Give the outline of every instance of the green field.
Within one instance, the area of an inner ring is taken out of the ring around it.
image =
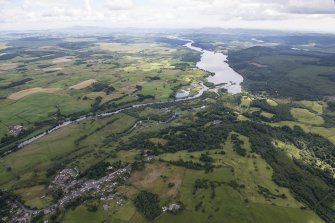
[[[291,48],[300,44],[296,43],[282,47],[272,42],[254,43],[251,36],[237,38],[223,34],[217,36],[185,33],[185,38],[195,39],[194,45],[228,53],[230,66],[243,76],[243,93],[233,95],[213,88],[197,99],[137,107],[106,117],[98,118],[97,114],[113,111],[135,105],[173,99],[176,93],[182,89],[189,90],[191,95],[195,95],[208,73],[195,67],[201,55],[186,48],[183,41],[168,38],[167,34],[114,34],[104,37],[25,38],[5,39],[0,45],[0,154],[10,149],[17,143],[44,131],[60,123],[86,115],[90,117],[59,129],[20,149],[0,158],[0,188],[16,195],[27,208],[47,208],[65,195],[56,188],[55,178],[63,169],[74,169],[78,172],[76,188],[94,180],[102,179],[113,171],[132,165],[133,169],[111,186],[114,178],[97,189],[83,193],[82,199],[43,217],[53,222],[169,223],[178,222],[220,223],[224,222],[245,223],[249,222],[266,223],[271,222],[307,223],[332,222],[335,211],[334,175],[335,123],[333,72],[335,68],[330,62],[332,58],[323,48],[313,47],[311,51],[294,52]],[[177,213],[159,213],[150,222],[147,215],[135,201],[144,191],[153,193],[159,197],[158,208],[174,203],[181,203],[183,209]],[[20,124],[25,129],[20,133],[9,133],[9,129]],[[101,199],[116,192],[120,192],[115,198]],[[121,198],[126,202],[122,206],[116,202]]]
[[[299,122],[306,124],[315,125],[322,125],[324,122],[323,118],[319,116],[318,115],[311,112],[306,109],[294,108],[292,108],[291,111],[292,116]]]
[[[72,125],[47,136],[35,143],[30,145],[25,148],[6,157],[1,160],[0,174],[1,176],[0,185],[8,187],[22,187],[26,185],[34,184],[45,180],[45,171],[57,163],[68,160],[79,155],[80,159],[72,161],[83,170],[94,163],[95,163],[102,159],[97,152],[100,149],[96,146],[102,143],[100,138],[113,134],[121,133],[128,129],[135,123],[136,119],[125,115],[121,114],[115,117],[109,118],[112,123],[108,127],[96,132],[95,129],[102,126],[109,119],[101,120],[92,120]],[[74,144],[76,140],[86,133],[91,135],[86,139],[82,140],[79,145]],[[5,169],[11,166],[11,172]],[[37,172],[37,174],[32,174],[33,170]],[[68,163],[69,167],[72,163]]]
[[[192,54],[192,52],[181,46],[174,46],[141,38],[134,38],[129,36],[130,43],[100,42],[94,38],[72,41],[72,39],[61,39],[46,41],[39,43],[22,40],[13,41],[18,45],[24,46],[25,57],[16,57],[2,62],[15,64],[17,68],[1,71],[0,100],[0,139],[8,133],[8,128],[17,125],[21,125],[27,130],[33,130],[36,125],[50,126],[45,123],[51,120],[56,121],[61,118],[68,118],[79,113],[87,113],[92,111],[92,105],[97,97],[102,97],[99,110],[112,107],[130,105],[143,102],[136,95],[150,96],[148,100],[165,100],[174,95],[180,86],[187,85],[193,82],[197,83],[203,79],[207,74],[203,71],[194,68],[196,62],[191,60],[183,62],[185,54]],[[116,89],[108,94],[103,89],[93,90],[88,86],[75,90],[70,87],[92,79],[106,83]],[[59,92],[55,93],[34,93],[24,97],[13,100],[5,99],[16,93],[35,88],[57,88]],[[8,53],[16,54],[15,50],[8,49]],[[35,54],[47,56],[36,59]],[[55,45],[52,50],[45,46]],[[183,68],[177,68],[178,64],[183,64]],[[72,43],[77,47],[72,49]],[[29,59],[33,62],[26,63]]]
[[[323,222],[311,211],[304,211],[300,209],[302,204],[296,201],[292,196],[287,189],[276,186],[272,180],[272,171],[263,159],[257,155],[253,154],[254,158],[241,157],[234,152],[229,141],[223,146],[223,150],[227,154],[221,155],[214,154],[222,149],[215,151],[208,151],[215,160],[215,164],[222,164],[223,168],[216,169],[213,174],[205,174],[200,171],[187,170],[185,176],[181,190],[181,200],[186,206],[186,211],[176,216],[168,214],[163,215],[162,217],[158,218],[157,222],[168,222],[175,218],[180,223],[186,219],[196,222],[267,222],[281,222],[285,221],[292,222]],[[210,199],[210,189],[202,190],[195,196],[191,193],[194,181],[203,178],[218,181],[222,180],[228,182],[232,180],[236,180],[247,187],[239,191],[227,186],[220,187],[215,190],[217,194],[214,199]],[[164,154],[161,159],[168,160],[176,160],[181,159],[198,161],[201,152],[188,153],[184,151],[173,154]],[[281,199],[267,200],[257,192],[257,187],[259,183],[271,191],[279,193],[284,193],[287,199]],[[203,211],[194,212],[194,208],[199,202],[203,202]],[[249,147],[246,137],[242,137],[246,143],[246,147]],[[244,202],[246,198],[249,202]],[[232,175],[231,168],[234,170]]]
[[[47,207],[52,204],[52,199],[51,197],[47,195],[47,188],[43,185],[40,185],[31,187],[28,188],[24,188],[20,189],[15,192],[17,194],[26,202],[25,204],[31,207],[40,208],[38,209],[42,208]]]

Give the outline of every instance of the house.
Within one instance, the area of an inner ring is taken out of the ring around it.
[[[16,126],[12,126],[8,128],[9,135],[10,134],[15,136],[18,135],[23,129],[24,131],[24,127],[20,125],[14,125]]]

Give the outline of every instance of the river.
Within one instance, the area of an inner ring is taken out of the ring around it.
[[[202,53],[201,60],[197,64],[197,68],[210,72],[214,74],[208,77],[207,81],[214,83],[216,85],[222,85],[230,93],[236,94],[241,92],[241,84],[243,80],[242,76],[235,72],[227,63],[227,56],[223,54],[205,50],[193,46],[193,40],[188,40],[189,42],[184,46],[190,49],[195,50]],[[32,143],[37,140],[55,131],[65,127],[74,123],[77,123],[84,120],[92,118],[100,118],[114,115],[124,111],[131,110],[141,107],[153,105],[165,104],[174,103],[191,100],[201,97],[208,88],[201,83],[201,87],[198,93],[193,96],[189,96],[189,91],[182,91],[178,96],[183,96],[174,100],[170,100],[155,102],[134,105],[126,108],[123,108],[113,112],[108,112],[102,113],[98,115],[88,115],[80,117],[73,121],[68,121],[64,122],[57,126],[42,133],[38,135],[28,139],[20,143],[14,148],[8,151],[1,155],[1,157],[5,156],[17,150],[22,148],[27,145]]]
[[[215,75],[210,75],[207,79],[207,81],[212,83],[216,85],[221,85],[230,93],[234,94],[242,92],[241,84],[243,81],[243,77],[232,69],[227,62],[227,58],[228,56],[222,53],[215,52],[201,49],[201,48],[193,46],[194,41],[189,41],[185,46],[191,49],[202,53],[201,60],[197,64],[197,68],[213,73]]]

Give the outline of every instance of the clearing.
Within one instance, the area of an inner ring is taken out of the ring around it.
[[[76,89],[78,90],[83,89],[88,87],[94,83],[98,81],[94,79],[90,79],[85,81],[84,81],[70,87],[70,89]]]
[[[13,63],[3,63],[5,64],[0,64],[0,71],[6,71],[14,69],[17,67],[17,64]]]
[[[146,190],[153,191],[158,194],[162,197],[176,197],[179,191],[181,185],[185,170],[182,168],[162,163],[154,163],[152,164],[147,164],[144,170],[134,172],[129,180],[129,182],[139,190]],[[168,186],[169,183],[173,183],[175,185],[170,188]]]
[[[27,89],[17,92],[14,93],[8,96],[8,99],[14,100],[18,100],[26,96],[36,93],[56,93],[61,91],[63,89],[59,88],[45,88],[38,87],[34,88],[31,88]]]
[[[318,115],[313,113],[306,109],[298,108],[292,108],[291,111],[292,116],[299,122],[312,125],[322,125],[324,122],[323,118]]]
[[[57,58],[52,61],[53,64],[65,63],[73,61],[72,60],[72,58],[64,57],[59,57],[61,58]]]

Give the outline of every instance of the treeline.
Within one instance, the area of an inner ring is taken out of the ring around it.
[[[228,181],[230,182],[219,181],[215,181],[207,179],[196,179],[194,183],[193,188],[192,194],[195,195],[199,189],[206,189],[204,190],[210,189],[211,191],[211,199],[214,199],[216,196],[215,188],[216,190],[216,188],[224,185],[232,188],[238,192],[240,192],[241,189],[245,188],[245,186],[244,184],[240,184],[236,181],[234,180]]]
[[[149,95],[137,94],[138,100],[140,102],[145,101],[143,100],[150,99],[155,100],[155,96],[151,95]]]
[[[300,144],[299,148],[311,151],[320,151],[325,157],[330,156],[326,159],[320,158],[326,161],[334,160],[334,156],[335,146],[325,139],[315,134],[307,134],[296,128],[293,130],[288,127],[278,128],[273,128],[256,123],[246,122],[242,123],[235,124],[235,130],[244,135],[249,136],[252,150],[261,155],[274,170],[273,177],[274,181],[279,185],[289,188],[295,195],[297,199],[303,202],[316,211],[322,218],[328,222],[332,222],[332,219],[335,219],[335,214],[332,208],[332,202],[335,198],[334,189],[334,179],[330,177],[326,171],[322,171],[316,166],[289,158],[286,153],[282,152],[272,144],[273,139],[278,139],[291,144]],[[327,195],[329,199],[324,199]]]
[[[160,201],[158,195],[151,193],[152,192],[141,191],[136,197],[134,200],[134,203],[137,209],[149,220],[153,220],[161,214],[162,212],[161,208],[159,204]]]
[[[329,73],[323,74],[322,66],[331,66],[335,68],[334,55],[328,55],[323,53],[308,51],[310,52],[292,50],[287,46],[270,47],[256,46],[250,48],[238,51],[229,51],[229,61],[230,66],[244,77],[244,81],[243,85],[251,92],[257,93],[265,91],[273,97],[284,97],[293,98],[297,100],[307,99],[312,100],[321,100],[325,96],[333,95],[335,91],[329,85],[328,80],[333,81],[335,77]],[[307,66],[320,66],[320,72],[322,76],[316,73],[313,77],[314,79],[307,75],[301,75],[296,72],[292,72]],[[284,60],[276,56],[285,56],[289,57],[294,56],[301,59],[306,58],[306,60],[282,61]],[[258,66],[254,64],[260,59],[260,58],[268,57],[268,63],[263,66]],[[314,87],[313,82],[317,81],[321,87]],[[309,61],[308,58],[314,59],[318,62]]]
[[[177,166],[184,167],[188,169],[200,170],[204,169],[204,166],[199,163],[194,162],[190,161],[185,161],[182,159],[175,161],[168,161],[169,163]]]
[[[94,92],[105,92],[107,96],[108,95],[112,92],[116,90],[115,89],[112,85],[111,87],[107,82],[96,82],[94,83],[90,86],[90,90]]]
[[[126,145],[128,148],[147,149],[152,150],[154,154],[158,154],[166,152],[176,152],[181,150],[196,151],[200,151],[206,149],[216,149],[221,147],[221,143],[227,140],[231,128],[223,123],[228,120],[232,122],[236,121],[236,115],[231,110],[220,105],[218,105],[218,109],[210,109],[205,112],[197,113],[198,121],[191,124],[168,128],[156,133],[144,134],[135,137]],[[168,142],[163,145],[156,145],[148,140],[150,138],[162,138]],[[222,120],[221,124],[211,126],[210,128],[204,128],[203,125],[214,120]]]
[[[231,140],[233,144],[233,147],[236,153],[241,156],[246,156],[246,149],[245,149],[241,146],[245,143],[241,140],[240,140],[238,135],[236,134],[232,134],[231,136]]]
[[[11,211],[12,205],[16,199],[16,197],[12,194],[6,191],[0,189],[0,223],[10,222],[10,219],[9,219]]]
[[[0,60],[9,60],[14,58],[18,56],[20,56],[20,54],[16,53],[10,53],[6,54],[0,55]]]
[[[91,42],[63,42],[57,45],[63,48],[74,50],[77,50],[93,46],[94,44]]]
[[[262,99],[258,100],[253,100],[251,104],[252,107],[256,107],[262,109],[263,111],[268,112],[274,114],[274,116],[270,119],[263,120],[266,121],[271,121],[275,122],[282,121],[292,121],[294,120],[290,112],[291,107],[289,105],[283,104],[278,104],[277,106],[273,106],[269,105],[265,99]],[[260,120],[265,118],[259,115]],[[248,116],[250,115],[246,113],[247,117]]]
[[[80,178],[85,177],[89,179],[98,179],[106,175],[107,175],[108,166],[109,167],[112,165],[108,162],[100,162],[90,167],[82,173],[80,174]]]
[[[330,142],[324,138],[318,135],[304,132],[301,128],[297,127],[293,129],[286,127],[277,128],[265,125],[258,122],[239,122],[229,109],[226,109],[218,103],[197,114],[197,121],[193,123],[165,129],[158,132],[148,133],[144,133],[132,138],[128,144],[123,145],[123,149],[133,148],[137,148],[141,150],[149,150],[155,154],[159,154],[167,152],[176,152],[181,150],[196,151],[221,148],[221,144],[225,142],[230,132],[234,132],[249,137],[252,152],[260,154],[273,169],[273,179],[278,185],[286,187],[291,190],[298,200],[303,202],[318,213],[322,218],[328,222],[332,222],[335,218],[335,214],[333,210],[333,200],[335,200],[333,172],[326,169],[322,170],[316,164],[319,159],[334,168],[335,156],[335,146]],[[294,145],[301,150],[311,155],[308,163],[303,160],[292,160],[286,153],[275,147],[273,140],[279,140]],[[146,139],[159,137],[168,141],[163,145],[154,145]],[[178,160],[174,164],[196,169],[201,168],[195,164]],[[222,122],[215,125],[207,126],[214,120],[219,120]],[[207,161],[207,157],[203,156],[202,159]]]
[[[12,82],[7,85],[0,86],[0,89],[6,89],[22,85],[34,79],[30,78],[25,78],[17,81],[14,81]]]
[[[154,39],[156,42],[168,44],[172,46],[181,46],[187,43],[187,41],[182,40],[173,38],[159,37],[158,37]]]

